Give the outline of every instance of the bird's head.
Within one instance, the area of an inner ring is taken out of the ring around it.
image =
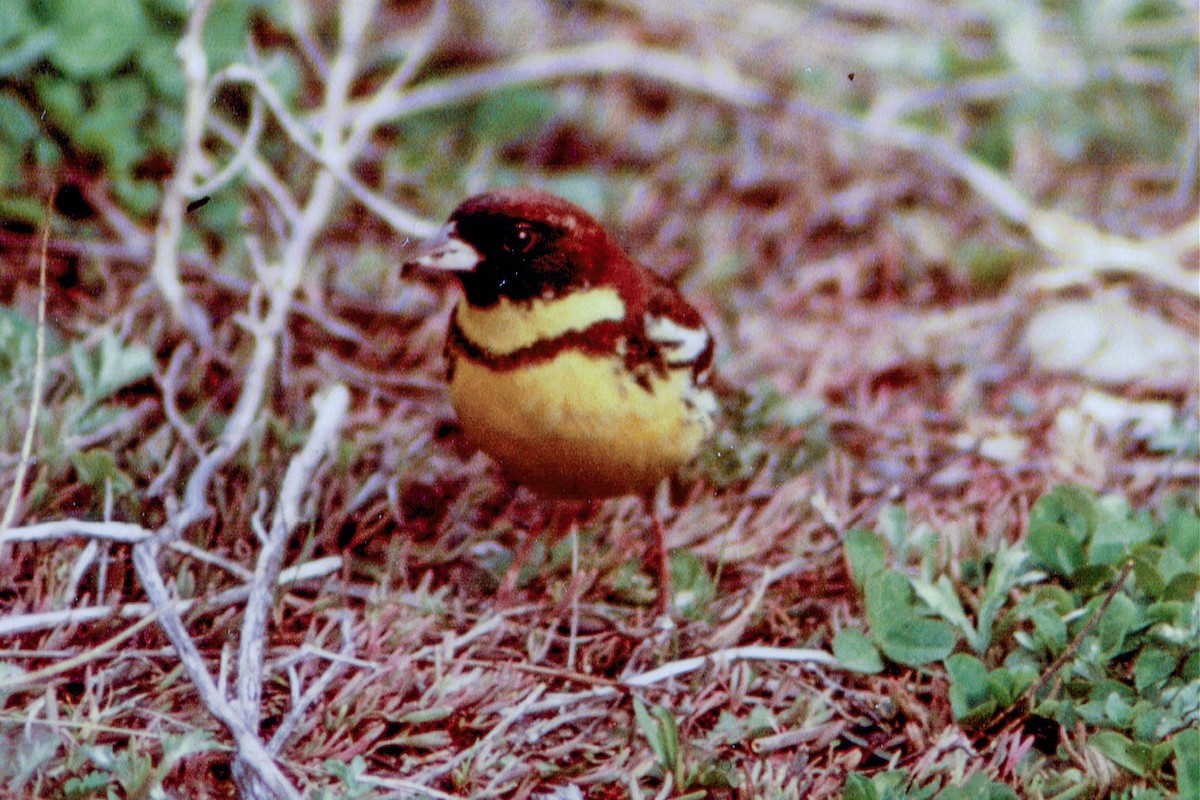
[[[623,253],[617,248],[601,225],[582,208],[551,194],[523,188],[496,190],[467,199],[453,211],[446,225],[407,262],[406,266],[456,272],[462,284],[469,304],[486,308],[505,298],[514,301],[554,298],[613,279],[612,272],[627,262]]]

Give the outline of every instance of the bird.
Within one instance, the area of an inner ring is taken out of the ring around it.
[[[657,487],[697,456],[717,425],[718,401],[711,385],[714,341],[701,316],[675,286],[628,255],[599,221],[578,205],[544,191],[519,187],[493,190],[464,200],[446,222],[406,263],[404,268],[456,274],[463,293],[450,317],[444,350],[449,397],[465,437],[494,460],[509,478],[544,498],[587,500],[640,495],[652,519],[658,583],[658,611],[670,615],[671,598],[669,560],[662,524],[652,502]]]

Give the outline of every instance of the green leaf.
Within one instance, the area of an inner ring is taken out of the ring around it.
[[[984,722],[994,714],[997,704],[991,693],[989,671],[984,663],[972,655],[960,653],[951,655],[944,661],[950,681],[949,695],[952,711],[956,720],[965,724],[974,725]]]
[[[78,124],[79,117],[84,113],[84,101],[81,87],[76,82],[53,76],[39,76],[34,82],[35,91],[41,104],[49,115],[51,121],[73,132]]]
[[[677,771],[681,763],[679,756],[680,749],[677,723],[671,711],[665,707],[656,705],[651,712],[657,720],[659,725],[661,739],[666,757],[663,765],[676,771],[676,778],[680,777]]]
[[[0,77],[16,76],[26,71],[43,58],[55,43],[56,38],[53,32],[45,29],[35,31],[12,42],[10,46],[0,46]],[[0,18],[6,16],[0,13]]]
[[[139,0],[56,0],[52,5],[50,25],[57,35],[49,54],[50,61],[62,71],[76,78],[96,77],[110,73],[127,59],[146,34],[146,20]]]
[[[878,643],[881,632],[897,627],[901,627],[916,617],[912,609],[912,588],[907,578],[896,571],[888,570],[868,575],[863,588],[866,614],[871,635]]]
[[[1134,672],[1135,686],[1140,692],[1149,687],[1162,683],[1173,674],[1180,662],[1180,654],[1159,647],[1149,646],[1140,652],[1134,664]]]
[[[834,637],[832,645],[833,653],[840,665],[847,669],[864,674],[877,674],[883,670],[883,664],[878,650],[871,640],[858,630],[843,627]]]
[[[1123,592],[1118,592],[1112,599],[1110,604],[1100,617],[1096,628],[1103,650],[1114,654],[1121,648],[1130,632],[1141,623],[1141,616],[1137,605]]]
[[[33,115],[17,97],[8,92],[2,92],[0,96],[0,142],[10,147],[23,148],[25,144],[37,136],[39,129],[37,121]]]
[[[1163,600],[1172,601],[1187,602],[1200,592],[1200,576],[1195,573],[1184,573],[1175,576],[1168,584],[1163,591],[1162,596]]]
[[[912,606],[912,591],[908,579],[900,573],[890,570],[872,575],[866,582],[864,596],[871,637],[887,657],[898,663],[910,666],[920,666],[946,657],[957,643],[954,630],[944,622],[917,617]]]
[[[85,399],[92,402],[108,397],[125,386],[143,379],[152,374],[154,366],[153,356],[147,347],[139,344],[124,345],[109,331],[103,336],[98,353],[93,357],[78,343],[71,345],[71,360],[78,380],[84,392]]]
[[[1059,523],[1048,521],[1035,523],[1031,520],[1027,539],[1027,543],[1034,563],[1052,573],[1069,578],[1084,564],[1085,558],[1083,546],[1067,527]]]
[[[912,585],[916,595],[928,605],[930,609],[962,632],[964,636],[973,641],[976,636],[976,630],[966,615],[962,603],[948,577],[944,574],[939,576],[935,583],[918,578],[912,579]]]
[[[678,737],[674,719],[667,710],[656,706],[653,716],[641,701],[634,697],[634,711],[638,726],[659,763],[667,772],[674,772],[678,750]],[[665,712],[666,723],[663,722],[664,716],[659,711]]]
[[[1166,582],[1159,567],[1160,563],[1165,552],[1174,552],[1167,549],[1146,546],[1139,548],[1134,555],[1133,579],[1138,589],[1149,597],[1157,599],[1161,597],[1166,587]]]
[[[880,792],[876,788],[870,778],[858,773],[850,773],[847,777],[843,789],[842,800],[881,800]]]
[[[137,51],[136,57],[143,73],[147,76],[155,90],[164,97],[182,103],[184,96],[185,86],[180,62],[175,52],[175,39],[160,35],[152,35],[142,42]]]
[[[1200,552],[1200,517],[1188,510],[1180,508],[1174,508],[1170,514],[1164,527],[1168,543],[1186,560],[1194,565]]]
[[[943,622],[918,617],[913,607],[912,589],[908,578],[892,569],[876,574],[867,579],[864,589],[864,598],[871,638],[889,659],[908,666],[919,666],[942,659],[952,651],[957,641],[953,628]]]
[[[203,34],[203,45],[209,60],[209,71],[215,71],[224,68],[239,58],[245,50],[247,39],[247,34],[250,6],[248,0],[216,0],[208,17]]]
[[[1200,798],[1200,729],[1191,727],[1174,735],[1171,740],[1175,758],[1176,787],[1180,798]]]
[[[11,387],[17,382],[31,382],[36,355],[37,323],[16,309],[0,307],[0,385]],[[61,349],[61,343],[53,328],[48,327],[46,331],[46,354],[48,358],[57,354]]]
[[[164,773],[168,771],[180,760],[191,755],[219,750],[221,746],[208,731],[198,730],[192,730],[180,735],[165,734],[162,743],[163,754],[159,770]]]
[[[955,786],[948,786],[934,796],[936,800],[1017,800],[1018,796],[1014,790],[1005,784],[993,781],[985,772],[977,772],[968,779],[961,787]]]
[[[1112,762],[1139,776],[1145,776],[1148,764],[1148,748],[1136,746],[1132,741],[1125,736],[1115,731],[1107,730],[1102,730],[1090,735],[1088,742],[1089,746],[1102,754]]]
[[[708,612],[716,591],[715,583],[706,568],[704,563],[699,557],[687,550],[680,550],[670,555],[671,588],[675,605],[679,612],[688,619],[700,619]]]
[[[990,682],[992,695],[996,700],[1000,708],[1007,708],[1031,685],[1036,681],[1040,673],[1035,667],[1015,663],[993,670],[990,674]]]
[[[5,13],[0,15],[0,45],[6,45],[14,40],[32,33],[37,29],[38,23],[30,11],[30,0],[5,0]]]
[[[63,797],[67,800],[76,800],[76,798],[90,798],[99,796],[99,791],[114,781],[108,772],[91,771],[80,777],[72,777],[65,782],[63,788]]]
[[[880,533],[891,546],[896,553],[902,556],[906,552],[909,529],[909,522],[906,509],[902,506],[892,503],[887,503],[881,508],[878,515],[877,526]]]
[[[1134,713],[1133,706],[1123,697],[1119,693],[1113,692],[1106,699],[1104,705],[1105,714],[1115,727],[1122,728],[1130,727],[1134,719]]]
[[[886,559],[886,548],[880,537],[864,529],[856,528],[846,534],[843,545],[844,550],[854,581],[861,590],[869,577],[884,570]]]
[[[105,490],[106,483],[111,481],[112,491],[117,495],[131,492],[134,486],[132,479],[118,468],[115,457],[111,452],[99,449],[92,449],[87,451],[72,453],[70,459],[80,482],[90,486],[100,492]]]
[[[1081,544],[1090,538],[1095,527],[1097,512],[1095,499],[1087,492],[1074,486],[1060,485],[1051,490],[1036,501],[1030,513],[1030,529],[1044,523],[1050,523],[1063,526],[1073,539]]]
[[[977,616],[977,634],[971,645],[976,651],[982,653],[990,646],[993,634],[993,627],[1000,612],[1007,602],[1009,592],[1022,582],[1024,565],[1029,555],[1024,548],[1001,545],[988,576],[986,585]]]
[[[957,641],[953,629],[944,622],[933,620],[914,618],[906,625],[886,630],[881,635],[878,640],[883,653],[894,661],[903,665],[915,667],[941,660],[951,653]]]
[[[137,161],[144,157],[144,147],[139,131],[139,120],[147,112],[148,92],[145,83],[140,78],[126,77],[107,81],[98,87],[92,105],[80,120],[73,137],[81,147],[100,155],[110,170],[122,176],[130,172]]]
[[[1040,604],[1030,611],[1029,618],[1033,625],[1039,641],[1051,655],[1058,656],[1066,646],[1068,641],[1068,627],[1056,609],[1047,604]]]
[[[128,211],[148,217],[158,207],[160,196],[159,187],[150,181],[136,180],[127,176],[119,175],[114,177],[113,184],[114,194]]]
[[[541,127],[553,117],[556,106],[555,95],[544,89],[521,87],[495,93],[479,101],[475,110],[474,133],[485,141],[504,142],[526,137]]]
[[[1095,528],[1088,549],[1089,563],[1099,565],[1112,565],[1124,560],[1137,545],[1149,541],[1153,536],[1153,531],[1149,526],[1129,517],[1127,508],[1123,509],[1112,503],[1099,503],[1097,508]]]

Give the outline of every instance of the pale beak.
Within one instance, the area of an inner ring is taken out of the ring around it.
[[[422,244],[415,254],[403,265],[407,268],[412,267],[448,271],[470,271],[483,259],[476,249],[457,236],[456,222],[451,221],[444,226],[431,238]]]

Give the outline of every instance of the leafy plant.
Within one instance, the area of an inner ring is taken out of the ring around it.
[[[992,724],[999,716],[1024,712],[1017,702],[1028,702],[1031,716],[1054,721],[1066,731],[1085,727],[1088,747],[1116,767],[1154,786],[1168,786],[1172,767],[1178,781],[1196,762],[1178,756],[1200,720],[1200,603],[1200,519],[1192,502],[1171,501],[1156,513],[1133,510],[1122,498],[1098,497],[1076,487],[1060,486],[1048,492],[1033,505],[1025,544],[1003,548],[977,569],[987,577],[970,613],[947,574],[924,579],[890,566],[886,538],[863,529],[849,532],[843,546],[855,582],[863,594],[869,633],[844,628],[834,638],[833,649],[843,666],[868,674],[884,669],[882,657],[904,666],[927,666],[943,660],[953,714],[960,723],[976,729]],[[854,792],[869,791],[860,781]],[[950,652],[965,646],[974,652]]]
[[[848,777],[843,792],[843,800],[1016,800],[1017,794],[1012,788],[1002,783],[993,781],[985,774],[977,773],[961,783],[952,783],[944,786],[937,780],[917,786],[908,774],[901,770],[889,770],[869,777],[859,774],[852,774]]]
[[[187,9],[178,4],[136,0],[7,0],[0,26],[0,78],[6,87],[0,91],[0,217],[33,222],[39,217],[38,203],[23,192],[26,166],[59,168],[63,158],[99,165],[121,204],[137,214],[152,212],[160,196],[152,163],[154,156],[172,157],[178,148],[183,96],[182,71],[174,51]],[[248,18],[255,3],[250,0],[217,0],[203,41],[213,68],[227,65],[244,48]]]
[[[678,725],[671,710],[657,705],[648,710],[640,700],[633,698],[634,711],[639,731],[646,740],[663,772],[671,775],[678,790],[685,791],[694,786],[710,787],[719,786],[736,787],[736,776],[729,770],[727,765],[689,758],[689,745],[680,741]],[[700,798],[706,796],[702,790],[693,794],[675,796]]]
[[[95,768],[81,776],[69,778],[63,785],[63,796],[69,798],[112,797],[114,784],[119,785],[125,797],[152,797],[163,796],[163,781],[179,762],[186,757],[219,749],[218,745],[207,731],[191,731],[181,735],[164,735],[161,740],[162,750],[161,757],[157,759],[143,749],[138,739],[132,739],[125,748],[118,750],[106,745],[98,745],[85,748],[85,752]]]
[[[850,660],[843,666],[865,672],[876,672],[877,658],[870,654],[868,644],[876,648],[894,662],[910,666],[920,666],[943,659],[955,647],[956,637],[953,628],[944,621],[933,619],[927,606],[919,603],[912,580],[899,571],[886,568],[885,546],[883,540],[866,530],[857,529],[848,533],[844,547],[855,583],[863,593],[870,639],[850,629],[840,631],[834,642],[835,651]]]

